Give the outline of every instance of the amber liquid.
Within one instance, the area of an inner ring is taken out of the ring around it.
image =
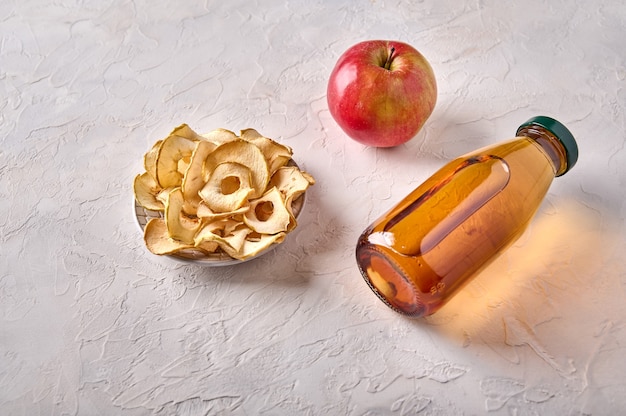
[[[479,150],[450,162],[369,227],[360,237],[357,246],[357,262],[365,279],[375,293],[389,306],[399,312],[414,317],[429,315],[435,312],[478,272],[521,235],[534,215],[555,176],[554,155],[532,138],[519,138]]]

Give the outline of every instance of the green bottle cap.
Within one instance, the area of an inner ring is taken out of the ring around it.
[[[530,119],[518,127],[518,132],[524,128],[534,125],[542,127],[552,133],[559,141],[563,146],[565,150],[567,166],[565,170],[561,175],[569,171],[574,166],[578,159],[578,147],[575,139],[571,132],[560,122],[552,118],[545,116],[537,116]]]

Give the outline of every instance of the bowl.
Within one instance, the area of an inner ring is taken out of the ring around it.
[[[173,254],[162,255],[179,261],[213,267],[237,265],[257,258],[271,251],[277,246],[284,243],[286,239],[279,243],[274,243],[252,257],[242,260],[231,257],[220,249],[213,253],[209,253],[196,249],[185,249]],[[143,233],[147,223],[153,218],[163,218],[163,212],[148,210],[139,204],[133,196],[134,208],[134,215],[139,227]],[[297,220],[304,207],[306,196],[306,191],[292,201],[292,210],[294,216]],[[297,167],[294,161],[290,161],[288,165]]]

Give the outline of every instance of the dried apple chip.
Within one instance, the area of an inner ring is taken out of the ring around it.
[[[257,198],[263,194],[269,181],[269,172],[267,163],[260,149],[252,143],[238,139],[238,140],[225,143],[218,146],[215,150],[210,153],[205,162],[204,174],[204,178],[208,183],[208,180],[217,166],[224,163],[236,163],[247,167],[250,171],[252,191],[249,198]]]
[[[165,222],[162,218],[152,218],[147,223],[144,230],[144,240],[149,251],[155,254],[159,255],[174,254],[186,249],[193,248],[193,244],[186,244],[174,239],[170,238],[167,230],[167,226]]]
[[[233,141],[240,139],[235,133],[229,130],[220,128],[207,133],[202,135],[203,138],[217,145]]]
[[[164,140],[158,140],[152,147],[144,156],[144,167],[147,173],[149,174],[156,180],[157,176],[156,169],[156,165],[157,157],[161,146]]]
[[[156,211],[163,211],[165,205],[157,197],[162,190],[156,181],[148,172],[143,172],[145,173],[136,176],[133,185],[136,200],[140,205],[146,209]]]
[[[198,206],[196,214],[198,218],[202,219],[203,222],[208,224],[209,223],[217,220],[229,218],[236,218],[244,213],[250,209],[249,204],[232,211],[220,212],[216,212],[212,210],[208,207],[204,201],[201,201]]]
[[[213,171],[206,184],[199,193],[200,197],[213,212],[227,212],[236,210],[242,207],[248,200],[249,195],[252,194],[254,190],[251,183],[251,172],[249,168],[237,163],[227,162],[218,165]]]
[[[315,183],[314,177],[294,166],[285,166],[277,170],[271,178],[268,186],[275,186],[281,193],[285,200],[285,204],[290,212],[293,214],[292,207],[293,201],[307,190],[309,186]]]
[[[266,194],[250,203],[250,209],[244,215],[244,222],[253,230],[261,234],[274,234],[288,230],[291,217],[285,206],[282,196],[276,187],[272,187]]]
[[[229,234],[243,223],[230,218],[226,218],[221,220],[210,223],[202,227],[201,232],[206,232],[208,231],[214,234],[218,235],[222,237]],[[196,238],[196,243],[200,236],[200,232]]]
[[[265,137],[261,134],[255,129],[251,128],[247,128],[240,131],[240,138],[247,141],[252,142],[260,138],[261,138]]]
[[[182,191],[180,188],[174,188],[168,195],[165,205],[164,218],[170,238],[178,240],[183,243],[188,244],[194,244],[194,238],[200,227],[201,223],[199,219],[186,216],[182,210],[184,201]]]
[[[158,201],[160,201],[164,206],[166,202],[169,194],[172,190],[177,189],[172,187],[172,188],[161,189],[159,193],[158,193],[156,197]]]
[[[293,156],[293,152],[291,148],[264,136],[254,129],[249,128],[241,131],[241,138],[254,144],[261,150],[268,164],[268,168],[271,176],[279,167],[286,165]]]
[[[202,174],[205,160],[210,153],[217,147],[215,144],[205,140],[201,140],[196,143],[196,146],[191,156],[190,164],[186,171],[181,184],[184,200],[183,211],[190,215],[196,215],[198,206],[201,201],[201,198],[198,193],[205,185]]]
[[[220,248],[219,244],[215,241],[206,241],[194,246],[196,247],[195,248],[203,252],[208,255],[212,253],[214,253]]]
[[[181,124],[181,125],[173,129],[169,136],[176,136],[188,139],[194,141],[202,140],[202,136],[198,134],[194,131],[186,124]]]
[[[176,135],[172,135],[164,139],[159,149],[156,160],[156,178],[161,188],[176,187],[181,185],[185,170],[179,169],[179,162],[185,158],[190,158],[196,146],[196,141]]]
[[[232,231],[220,241],[218,243],[222,249],[226,252],[240,253],[244,244],[246,240],[246,236],[252,231],[247,227],[242,225],[238,227]]]
[[[245,240],[239,252],[230,252],[225,250],[230,256],[239,260],[246,260],[257,255],[268,248],[273,244],[282,242],[286,236],[285,231],[280,233],[271,235],[261,234],[258,238]]]
[[[213,242],[218,244],[224,251],[228,250],[231,252],[238,252],[241,248],[247,235],[252,231],[241,223],[230,220],[226,220],[224,221],[217,221],[204,227],[199,231],[194,240],[196,246],[201,246],[205,244]]]

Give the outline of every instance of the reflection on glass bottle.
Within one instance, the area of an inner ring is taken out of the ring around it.
[[[514,139],[477,150],[454,160],[447,164],[366,229],[360,237],[356,249],[357,263],[366,281],[381,300],[396,311],[414,317],[429,315],[435,312],[475,275],[523,233],[544,198],[553,179],[565,173],[576,163],[578,151],[575,139],[566,127],[554,119],[538,115],[520,126]]]

